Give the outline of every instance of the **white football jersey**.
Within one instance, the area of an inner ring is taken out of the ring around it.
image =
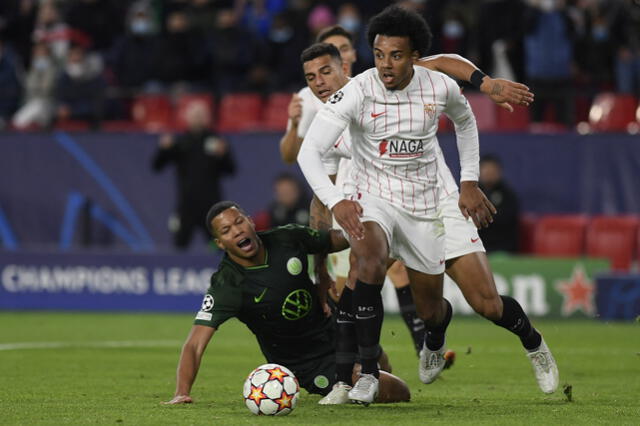
[[[444,74],[414,66],[414,74],[409,84],[403,90],[387,90],[379,79],[377,70],[373,68],[353,78],[348,84],[331,96],[323,108],[319,112],[308,132],[302,151],[316,149],[321,155],[329,149],[331,144],[346,127],[350,127],[353,164],[351,171],[351,179],[356,187],[356,192],[363,192],[401,207],[414,215],[435,217],[440,195],[440,184],[446,183],[445,174],[450,175],[438,146],[436,135],[440,113],[446,113],[456,125],[457,142],[461,161],[461,180],[477,180],[479,151],[477,129],[472,111],[456,83]],[[319,172],[309,157],[300,161],[304,173],[319,198],[331,208],[339,201],[338,192],[327,187],[325,180],[317,179]],[[452,176],[446,189],[451,190]]]
[[[350,136],[348,129],[346,129],[330,150],[323,156],[322,161],[328,175],[337,175],[335,185],[342,190],[344,194],[351,194],[353,185],[348,184],[350,165],[351,167]],[[311,89],[307,86],[300,90],[298,93],[302,101],[302,112],[298,127],[298,137],[304,138],[311,124],[317,113],[325,104],[314,95]],[[289,119],[288,128],[292,125]]]

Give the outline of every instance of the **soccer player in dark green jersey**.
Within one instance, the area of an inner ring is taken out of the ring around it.
[[[205,349],[216,330],[229,318],[236,317],[253,332],[267,361],[283,365],[293,371],[302,387],[311,393],[326,395],[335,383],[335,356],[333,323],[323,310],[323,299],[319,293],[324,291],[313,284],[308,275],[308,255],[340,251],[348,247],[348,242],[338,230],[319,231],[303,226],[291,225],[257,233],[251,220],[236,203],[225,201],[213,205],[207,216],[207,225],[218,247],[227,252],[213,277],[181,354],[177,371],[177,383],[174,397],[168,404],[191,403],[190,393]],[[384,372],[381,376],[379,402],[407,401],[410,397],[408,386],[400,379]]]

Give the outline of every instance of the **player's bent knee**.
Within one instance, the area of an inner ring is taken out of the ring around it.
[[[408,385],[400,378],[384,371],[380,371],[379,393],[375,401],[381,403],[404,402],[410,401],[410,391]]]
[[[502,316],[502,312],[503,308],[501,299],[498,297],[487,299],[481,299],[478,301],[473,303],[472,307],[476,313],[490,320],[494,321],[499,320]]]

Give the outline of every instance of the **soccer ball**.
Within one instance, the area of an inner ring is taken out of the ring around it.
[[[245,404],[250,411],[256,415],[288,415],[296,406],[299,394],[299,385],[298,381],[292,372],[285,367],[277,364],[270,363],[259,366],[249,374],[244,384],[243,393]]]

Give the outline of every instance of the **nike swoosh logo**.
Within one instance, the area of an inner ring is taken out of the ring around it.
[[[254,297],[254,302],[257,303],[261,302],[261,301],[266,293],[267,292],[267,288],[266,287],[258,297]]]
[[[343,324],[352,324],[355,322],[351,321],[347,321],[338,319],[337,321],[336,319],[336,323]]]
[[[362,320],[371,319],[376,317],[376,315],[363,316],[357,315],[356,314],[356,319]]]
[[[480,238],[473,239],[472,237],[471,239],[471,243],[476,243],[479,239]]]
[[[371,116],[372,118],[376,118],[386,113],[386,111],[381,112],[376,114],[375,115],[372,111]]]

